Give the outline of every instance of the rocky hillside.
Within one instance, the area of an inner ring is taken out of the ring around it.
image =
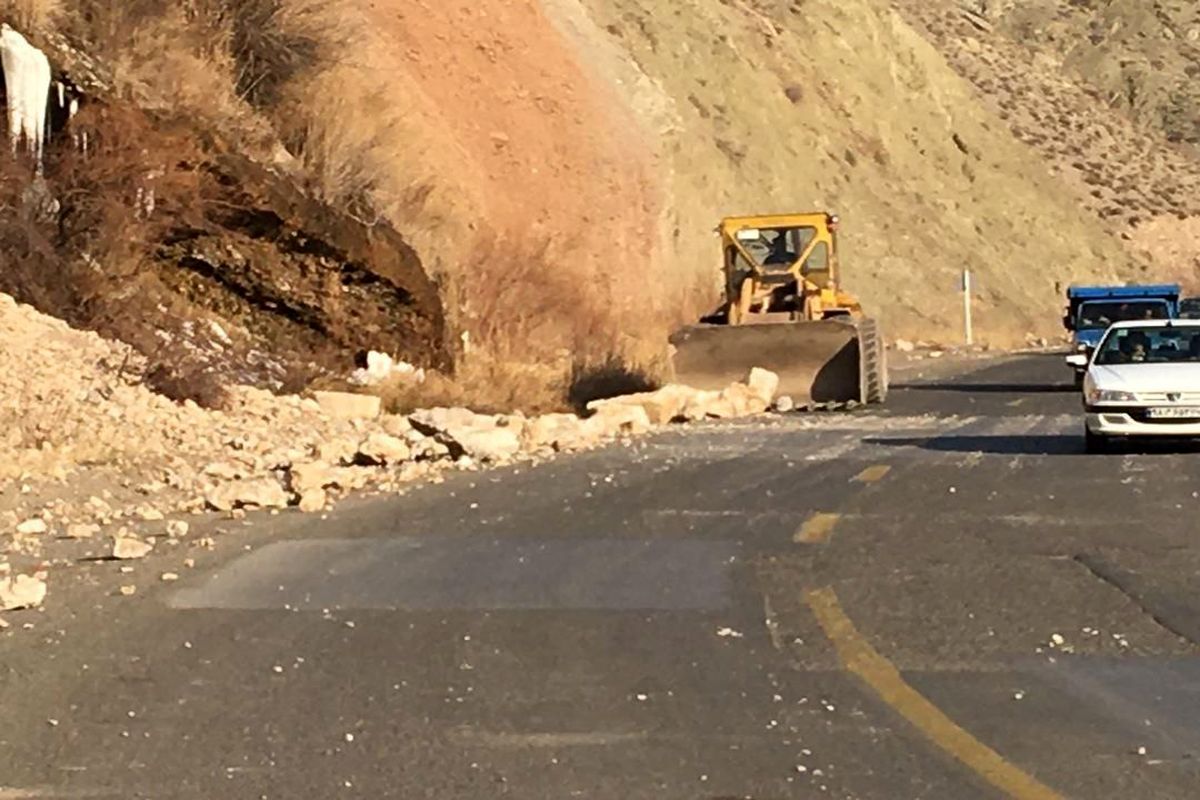
[[[443,205],[404,218],[411,229],[446,230],[463,217],[503,223],[502,237],[514,251],[547,253],[549,263],[534,270],[561,277],[565,270],[604,299],[601,314],[583,300],[589,331],[617,327],[602,338],[655,343],[670,326],[687,321],[714,300],[716,264],[711,228],[722,215],[782,209],[833,208],[845,218],[843,243],[848,282],[897,336],[952,339],[959,329],[958,272],[970,266],[980,287],[979,320],[986,337],[997,344],[1020,343],[1029,332],[1052,334],[1057,327],[1058,284],[1075,279],[1111,280],[1137,274],[1136,262],[1105,224],[1081,208],[1078,195],[1049,169],[1034,146],[1013,136],[1002,115],[947,60],[923,28],[880,2],[781,2],[697,3],[670,9],[653,0],[545,0],[516,10],[502,3],[376,3],[372,8],[376,46],[403,79],[387,90],[410,102],[405,149],[422,153],[423,182],[442,189]],[[384,174],[402,186],[408,175],[397,158]]]
[[[370,4],[300,0],[195,0],[182,4],[107,4],[81,0],[6,0],[0,12],[51,58],[57,95],[41,179],[27,156],[2,162],[0,240],[12,258],[0,288],[72,322],[122,338],[157,356],[172,394],[193,395],[190,362],[279,389],[302,384],[323,370],[345,374],[358,350],[374,349],[457,374],[469,401],[546,406],[559,402],[570,371],[619,363],[653,370],[668,332],[712,307],[718,282],[712,225],[725,214],[825,208],[842,214],[845,280],[896,338],[954,340],[960,328],[959,272],[970,267],[978,288],[976,325],[983,339],[1001,347],[1057,332],[1060,286],[1068,281],[1190,276],[1200,171],[1191,148],[1196,123],[1189,79],[1196,42],[1187,9],[1163,3],[1006,3],[750,0],[669,5],[657,0],[379,0]]]
[[[1199,289],[1200,251],[1200,98],[1194,79],[1200,72],[1200,17],[1192,4],[1149,1],[1090,3],[1049,0],[1015,3],[904,0],[903,13],[937,45],[955,69],[974,84],[988,106],[1004,120],[1012,133],[1042,156],[1049,170],[1070,187],[1083,207],[1101,219],[1107,229],[1127,242],[1131,251],[1160,277],[1171,277]]]

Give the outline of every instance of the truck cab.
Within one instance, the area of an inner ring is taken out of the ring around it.
[[[1064,327],[1072,333],[1073,352],[1066,361],[1075,371],[1076,384],[1080,384],[1093,351],[1111,325],[1117,322],[1136,320],[1177,319],[1180,311],[1181,286],[1173,284],[1154,285],[1106,286],[1071,286],[1067,292],[1067,306],[1063,319]]]

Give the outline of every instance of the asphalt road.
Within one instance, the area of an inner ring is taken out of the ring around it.
[[[97,591],[118,567],[101,563],[73,606],[30,616],[35,629],[0,646],[0,798],[574,798],[725,800],[735,798],[1189,798],[1197,796],[1200,737],[1199,454],[1168,449],[1101,456],[1083,454],[1078,403],[1060,358],[1028,357],[962,375],[895,388],[888,407],[841,415],[791,416],[678,431],[537,467],[458,476],[399,498],[358,503],[324,520],[285,515],[226,540],[187,580],[122,599]]]

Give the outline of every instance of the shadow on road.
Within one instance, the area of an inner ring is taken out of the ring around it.
[[[935,452],[974,453],[1001,455],[1075,455],[1084,453],[1083,437],[1070,435],[1032,435],[1016,436],[950,435],[930,438],[868,438],[865,443],[890,447],[914,447]]]
[[[949,435],[929,438],[867,438],[864,443],[896,448],[914,447],[933,452],[964,453],[979,453],[987,455],[1028,455],[1057,456],[1086,454],[1082,435]],[[1110,449],[1113,454],[1162,455],[1200,452],[1200,443],[1189,440],[1165,440],[1161,441],[1140,441],[1131,443],[1113,442]]]
[[[1035,384],[1001,383],[922,382],[922,383],[901,384],[893,385],[892,390],[903,390],[936,392],[941,391],[977,394],[982,393],[1035,393],[1033,394],[1075,392],[1079,390],[1071,384]]]

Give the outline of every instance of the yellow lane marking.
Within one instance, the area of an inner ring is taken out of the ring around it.
[[[865,469],[852,480],[863,483],[872,483],[880,481],[890,472],[891,468],[889,465],[874,465]]]
[[[829,539],[842,514],[818,512],[813,514],[808,517],[794,536],[794,541],[798,543],[813,544],[823,543]]]
[[[806,592],[806,601],[835,648],[844,667],[862,680],[885,702],[934,743],[1005,794],[1018,800],[1062,800],[1062,796],[1006,760],[999,754],[975,738],[904,681],[896,667],[873,648],[844,613],[833,590],[824,588]]]

